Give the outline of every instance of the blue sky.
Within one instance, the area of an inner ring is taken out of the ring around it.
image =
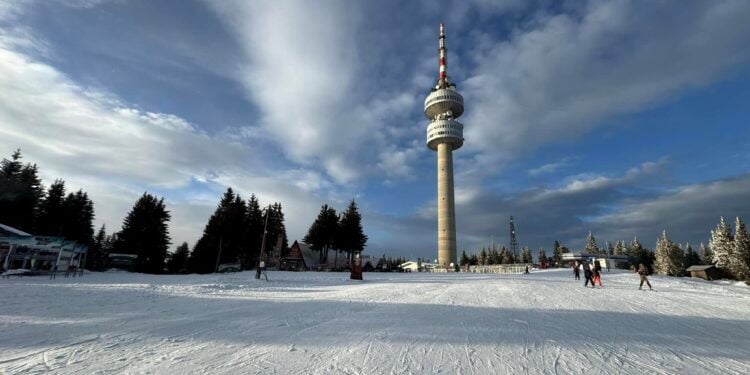
[[[0,0],[0,150],[7,156],[20,147],[27,160],[39,164],[46,184],[63,177],[71,188],[88,190],[96,205],[97,222],[115,231],[136,198],[146,190],[164,196],[172,212],[171,234],[175,243],[196,241],[223,191],[230,185],[244,196],[255,193],[264,204],[280,200],[284,206],[290,239],[301,238],[324,202],[342,209],[352,197],[360,203],[371,252],[414,257],[435,256],[435,155],[424,146],[426,124],[421,103],[437,76],[437,25],[446,23],[450,75],[466,99],[465,146],[455,153],[458,247],[473,251],[489,242],[508,243],[508,216],[515,216],[521,245],[550,248],[555,238],[574,248],[581,245],[590,229],[603,242],[639,237],[649,247],[664,228],[676,242],[704,242],[720,216],[750,218],[750,108],[750,3],[745,1],[685,2],[578,1],[326,2],[177,1],[93,0],[66,1]]]

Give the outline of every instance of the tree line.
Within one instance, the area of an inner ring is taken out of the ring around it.
[[[694,250],[689,243],[685,245],[673,242],[664,230],[656,242],[655,250],[651,250],[643,246],[636,236],[629,244],[622,240],[613,245],[607,242],[604,248],[600,248],[593,234],[589,232],[582,253],[603,257],[610,256],[626,256],[632,268],[643,263],[650,271],[661,275],[678,276],[685,276],[687,268],[696,265],[714,265],[724,276],[740,280],[750,280],[750,237],[745,224],[738,216],[735,220],[734,231],[722,216],[716,227],[712,230],[708,245],[700,244],[699,250]],[[530,250],[526,246],[517,258],[503,245],[500,249],[493,245],[488,248],[483,248],[476,253],[468,255],[463,251],[460,258],[460,265],[487,265],[521,263],[529,263],[533,261]],[[547,257],[544,248],[540,248],[537,258],[537,262],[560,267],[565,266],[562,255],[571,251],[555,240],[552,257]]]
[[[206,273],[215,272],[217,263],[238,262],[245,268],[253,268],[258,262],[266,216],[268,220],[266,250],[272,249],[281,238],[281,256],[289,248],[281,203],[275,203],[262,210],[254,194],[246,201],[231,188],[227,189],[205,227],[202,235],[191,251],[187,243],[182,243],[170,254],[169,222],[171,217],[163,198],[145,192],[135,203],[124,219],[121,230],[108,234],[104,224],[94,235],[94,203],[83,190],[67,193],[64,180],[57,180],[47,189],[42,184],[36,164],[23,164],[21,152],[17,149],[10,158],[0,161],[0,223],[40,236],[59,236],[88,246],[86,269],[101,270],[107,268],[109,254],[131,254],[137,256],[134,271],[149,273]]]

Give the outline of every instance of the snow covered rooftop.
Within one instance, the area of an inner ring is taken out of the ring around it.
[[[4,236],[19,237],[30,237],[33,235],[20,230],[7,225],[3,224],[0,223],[0,237]]]

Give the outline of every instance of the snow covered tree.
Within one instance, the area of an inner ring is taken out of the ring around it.
[[[730,259],[730,268],[734,276],[739,280],[746,280],[750,279],[750,239],[745,225],[739,217],[736,217],[735,232],[733,247],[733,252]]]
[[[163,199],[149,194],[145,192],[137,201],[124,220],[121,231],[119,232],[115,246],[118,253],[133,254],[137,255],[135,271],[149,273],[162,273],[170,242],[168,231],[168,223],[170,219],[170,212],[166,210]]]
[[[635,236],[630,245],[629,252],[629,261],[631,265],[637,268],[639,264],[643,264],[650,269],[653,263],[653,259],[651,257],[650,251],[644,248]]]
[[[587,242],[586,246],[584,250],[584,253],[591,254],[597,254],[601,253],[597,245],[595,237],[593,236],[591,231],[590,230],[587,238]]]
[[[623,256],[627,255],[628,251],[625,241],[620,240],[622,241],[618,241],[614,249],[614,255],[619,256]]]
[[[714,264],[713,255],[713,253],[710,248],[701,243],[700,247],[700,251],[702,259],[702,264],[705,265],[709,265]],[[713,236],[713,232],[712,230],[712,234]]]
[[[655,253],[656,260],[654,266],[655,271],[660,275],[681,276],[684,274],[684,267],[683,263],[684,257],[683,251],[666,236],[666,231],[663,231],[662,236],[657,239]]]
[[[730,274],[731,274],[730,264],[730,260],[732,256],[734,245],[730,226],[725,221],[723,217],[721,217],[720,222],[712,233],[712,236],[709,245],[713,253],[713,260],[716,267]]]

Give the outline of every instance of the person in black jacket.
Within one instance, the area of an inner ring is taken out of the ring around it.
[[[573,266],[574,273],[575,277],[575,280],[580,280],[580,271],[578,262],[575,262]]]
[[[592,279],[592,273],[589,263],[584,261],[583,264],[585,282],[584,287],[588,287],[589,282],[591,283],[591,287],[594,288],[594,283]]]
[[[640,276],[640,283],[639,290],[641,290],[644,283],[644,282],[648,285],[649,289],[649,290],[653,290],[651,285],[647,277],[648,271],[645,265],[644,264],[640,264],[638,269],[637,272]]]

